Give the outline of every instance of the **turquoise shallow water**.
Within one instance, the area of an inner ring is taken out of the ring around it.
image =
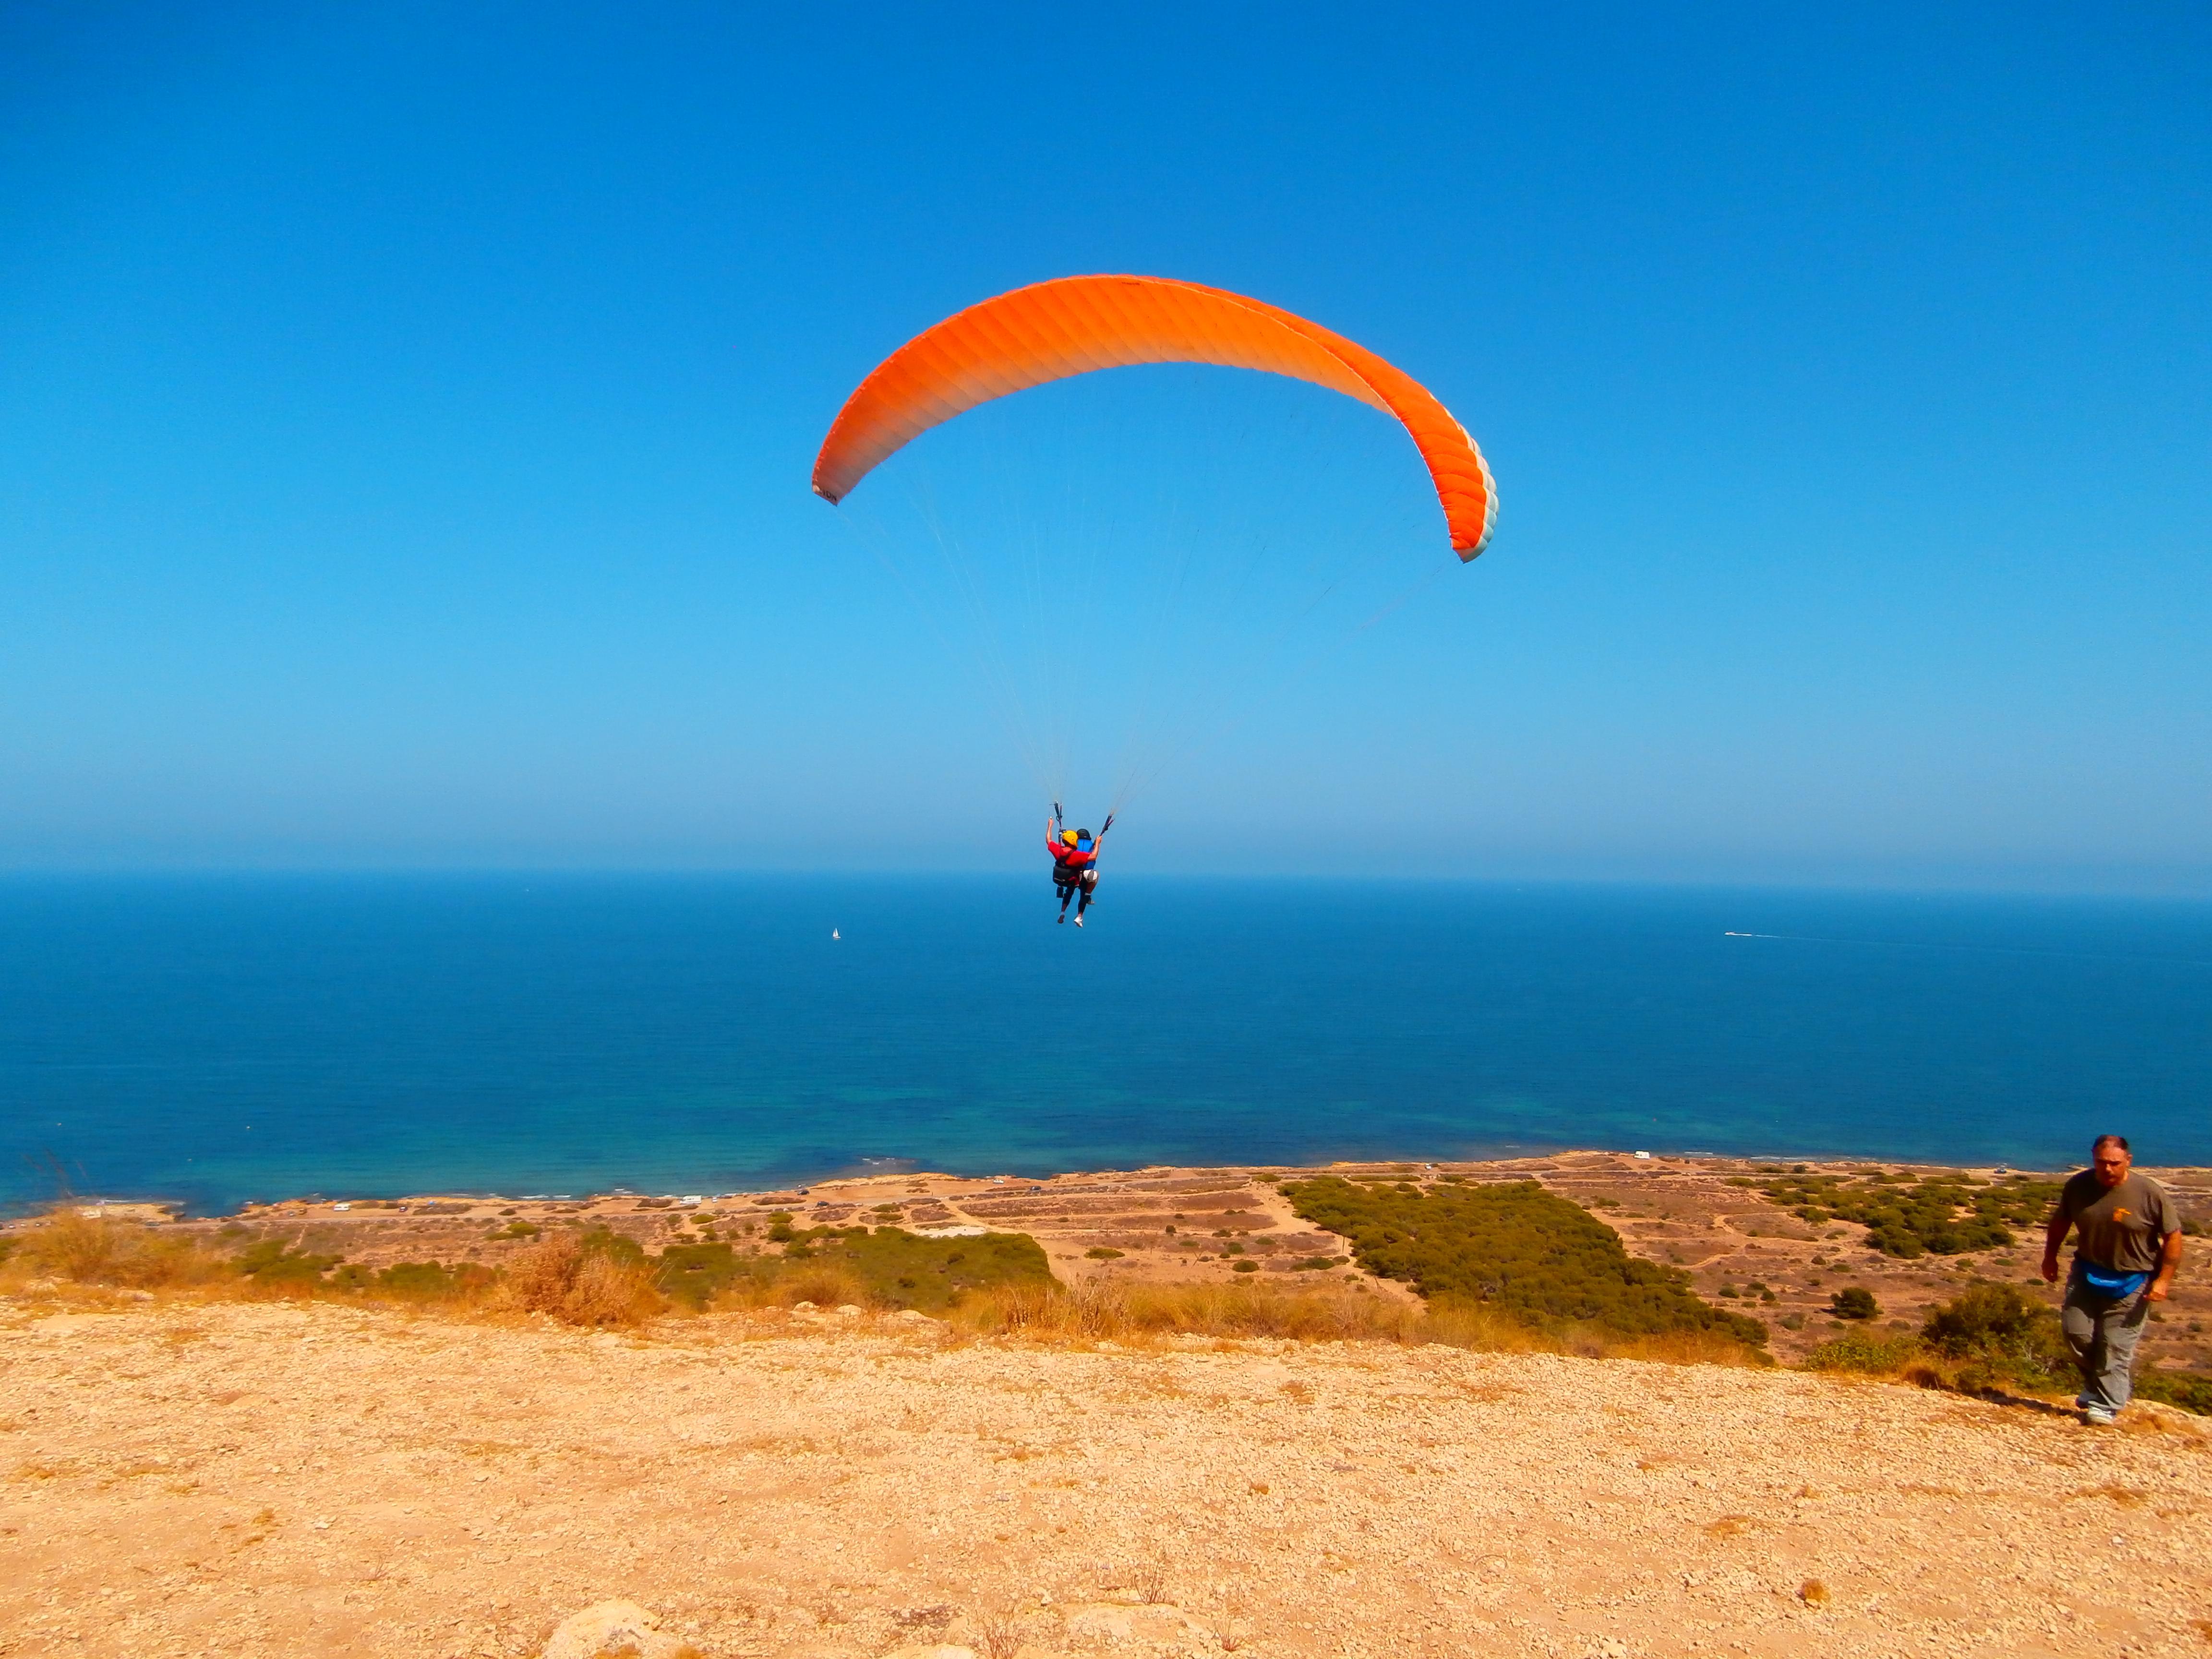
[[[179,1197],[201,1208],[304,1192],[720,1190],[891,1160],[973,1172],[1359,1156],[1459,1155],[1567,1145],[2062,1164],[2106,1127],[2130,1134],[2145,1163],[2212,1162],[2212,905],[1710,890],[1109,878],[1091,927],[1054,927],[1047,880],[502,877],[14,879],[0,883],[0,1200],[20,1205],[54,1192]]]

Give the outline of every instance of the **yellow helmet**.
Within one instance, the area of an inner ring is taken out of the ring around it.
[[[1072,847],[1076,846],[1078,840],[1077,831],[1071,830],[1063,830],[1061,836],[1061,841],[1066,845]]]

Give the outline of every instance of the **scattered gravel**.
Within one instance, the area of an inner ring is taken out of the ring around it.
[[[0,1655],[535,1656],[564,1618],[611,1598],[635,1601],[703,1655],[861,1659],[941,1644],[1032,1655],[1737,1655],[2205,1654],[2212,1605],[2212,1438],[2175,1413],[2131,1413],[2126,1431],[2092,1431],[2053,1411],[1790,1373],[1362,1346],[1206,1344],[1110,1352],[956,1342],[934,1322],[862,1317],[674,1321],[647,1338],[453,1322],[343,1306],[163,1302],[87,1313],[0,1305]]]

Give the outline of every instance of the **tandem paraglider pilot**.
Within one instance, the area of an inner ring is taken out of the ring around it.
[[[2042,1273],[2046,1281],[2057,1281],[2059,1249],[2070,1229],[2076,1235],[2075,1252],[2066,1286],[2062,1316],[2064,1336],[2083,1382],[2075,1403],[2091,1425],[2109,1425],[2131,1397],[2134,1353],[2151,1304],[2166,1300],[2182,1255],[2182,1230],[2175,1207],[2160,1183],[2133,1171],[2129,1142],[2122,1136],[2106,1134],[2094,1142],[2092,1165],[2071,1176],[2063,1186],[2047,1226]]]
[[[1097,862],[1098,846],[1114,821],[1110,812],[1095,839],[1087,829],[1066,829],[1060,807],[1056,802],[1047,823],[1047,846],[1054,859],[1054,883],[1060,897],[1059,922],[1066,923],[1069,902],[1079,894],[1074,921],[1079,928],[1084,925],[1084,914],[1094,898],[1098,875]]]

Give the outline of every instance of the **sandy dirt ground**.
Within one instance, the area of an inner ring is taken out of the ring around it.
[[[116,1300],[101,1310],[0,1303],[0,1652],[10,1656],[535,1655],[558,1620],[605,1597],[633,1598],[708,1655],[863,1659],[942,1644],[1003,1655],[2204,1655],[2212,1649],[2212,1442],[2197,1419],[2148,1409],[2100,1431],[2051,1410],[1789,1372],[1474,1354],[1437,1347],[1198,1344],[1129,1351],[963,1342],[917,1316],[710,1316],[628,1336],[442,1319],[348,1305]]]

